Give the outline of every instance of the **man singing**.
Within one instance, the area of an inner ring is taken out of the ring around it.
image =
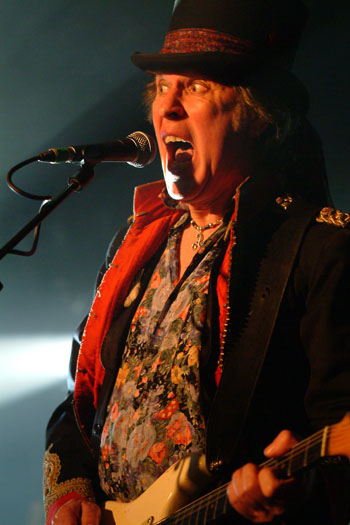
[[[227,504],[221,516],[215,508],[216,523],[237,523],[348,524],[349,464],[345,457],[324,465],[312,459],[300,441],[327,426],[339,422],[350,407],[350,324],[346,306],[350,282],[350,215],[331,208],[319,138],[307,120],[307,91],[291,71],[296,48],[308,15],[302,0],[177,0],[162,50],[157,54],[134,53],[132,62],[153,76],[144,93],[161,156],[164,180],[136,188],[132,224],[112,240],[90,312],[73,343],[71,370],[75,382],[66,401],[57,408],[48,424],[44,484],[48,525],[98,525],[103,501],[134,502],[179,460],[204,454],[212,488],[227,482]],[[264,458],[291,457],[304,451],[299,468],[260,465]],[[210,523],[206,514],[195,523]],[[350,455],[348,448],[332,454]]]

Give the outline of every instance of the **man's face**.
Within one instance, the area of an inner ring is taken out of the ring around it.
[[[157,93],[152,106],[153,123],[158,143],[166,185],[169,195],[175,199],[191,204],[205,206],[226,195],[231,196],[235,188],[247,175],[246,169],[249,138],[241,132],[241,106],[237,104],[235,92],[232,88],[209,80],[190,75],[163,74],[156,76]]]

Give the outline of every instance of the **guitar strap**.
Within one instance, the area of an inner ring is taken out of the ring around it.
[[[225,351],[225,359],[222,376],[214,400],[208,422],[207,449],[207,465],[211,471],[219,470],[225,465],[232,465],[239,440],[241,436],[275,325],[281,303],[301,242],[312,219],[317,215],[319,208],[300,199],[293,201],[285,212],[286,218],[272,235],[267,247],[266,254],[261,261],[258,280],[253,293],[248,322],[240,337],[231,346],[228,339]]]

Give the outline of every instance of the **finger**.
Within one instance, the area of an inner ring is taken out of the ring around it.
[[[80,521],[80,515],[81,499],[71,499],[64,503],[59,509],[56,513],[51,522],[51,525],[78,525]]]
[[[265,499],[260,489],[258,478],[258,469],[256,465],[252,464],[248,464],[234,472],[231,482],[228,486],[227,491],[227,495],[230,503],[235,509],[238,512],[246,518],[256,522],[260,522],[264,521],[267,515],[265,505]]]
[[[276,502],[286,500],[292,496],[296,489],[296,482],[294,478],[285,479],[281,479],[277,477],[273,469],[267,468],[262,468],[259,473],[259,481],[261,488],[262,492],[267,499]]]
[[[247,505],[251,506],[255,508],[259,508],[264,502],[264,497],[260,488],[258,474],[258,468],[255,464],[249,463],[243,467],[241,475],[241,491],[240,498],[243,503]]]
[[[298,443],[298,439],[293,434],[290,430],[282,430],[277,436],[264,450],[265,456],[270,457],[276,457],[281,456],[286,453],[294,446]]]
[[[274,473],[271,468],[264,468],[260,470],[258,475],[259,481],[263,495],[268,499],[275,497],[276,493],[280,487],[282,480],[278,479]]]
[[[87,501],[83,501],[81,507],[81,525],[99,525],[100,521],[101,514],[101,510],[99,506],[97,504]]]
[[[244,499],[250,495],[248,494],[254,494],[256,490],[259,493],[258,479],[257,475],[258,473],[258,469],[256,465],[250,463],[234,472],[232,476],[231,483],[228,488],[228,490],[233,501],[240,499]]]

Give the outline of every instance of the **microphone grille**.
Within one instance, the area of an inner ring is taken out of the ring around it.
[[[136,131],[128,135],[127,138],[131,140],[135,143],[138,153],[137,160],[132,162],[127,163],[137,168],[141,168],[151,163],[155,158],[157,151],[157,147],[155,139],[151,136],[145,133],[140,131]]]

